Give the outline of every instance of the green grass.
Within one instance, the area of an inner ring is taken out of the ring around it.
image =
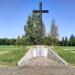
[[[27,46],[22,47],[24,46],[0,46],[0,64],[3,65],[17,65],[18,61],[23,57],[28,50],[28,48],[31,48]]]
[[[67,62],[68,62],[69,65],[75,65],[75,47],[62,46],[55,46],[54,49],[55,52],[62,58]]]

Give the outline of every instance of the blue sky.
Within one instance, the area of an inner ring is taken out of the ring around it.
[[[54,18],[56,22],[56,23],[58,26],[60,38],[64,36],[65,38],[65,36],[69,37],[72,33],[73,34],[75,35],[75,0],[0,0],[0,38],[6,38],[4,37],[11,38],[16,38],[19,34],[20,36],[24,34],[24,25],[26,24],[27,18],[30,14],[31,15],[33,9],[39,9],[39,5],[38,7],[40,1],[44,2],[43,3],[43,9],[48,9],[49,11],[49,13],[47,14],[43,14],[43,20],[45,24],[46,30],[46,32],[49,32],[50,30],[50,26],[52,18]]]

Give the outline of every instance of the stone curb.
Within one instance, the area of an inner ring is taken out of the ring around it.
[[[32,48],[22,57],[24,58],[20,58],[22,59],[18,62],[18,66],[24,66],[27,62],[28,60],[32,58],[32,53],[31,55],[32,51],[33,48]]]
[[[57,62],[67,65],[68,65],[66,61],[62,59],[59,55],[49,48],[48,51],[51,51],[52,55],[54,58],[53,59],[57,60]]]

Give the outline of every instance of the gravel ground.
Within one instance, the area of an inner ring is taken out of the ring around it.
[[[59,64],[56,62],[50,59],[46,58],[34,58],[28,62],[29,63],[24,66],[24,67],[10,66],[0,66],[0,75],[75,75],[75,66],[71,67],[72,66],[67,66]]]

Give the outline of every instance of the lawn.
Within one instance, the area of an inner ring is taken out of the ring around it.
[[[53,47],[53,50],[62,58],[70,65],[75,65],[75,47],[71,46],[72,47],[68,46],[70,47],[66,46],[57,46]]]
[[[0,65],[17,65],[18,61],[23,57],[30,47],[31,46],[0,46]]]

